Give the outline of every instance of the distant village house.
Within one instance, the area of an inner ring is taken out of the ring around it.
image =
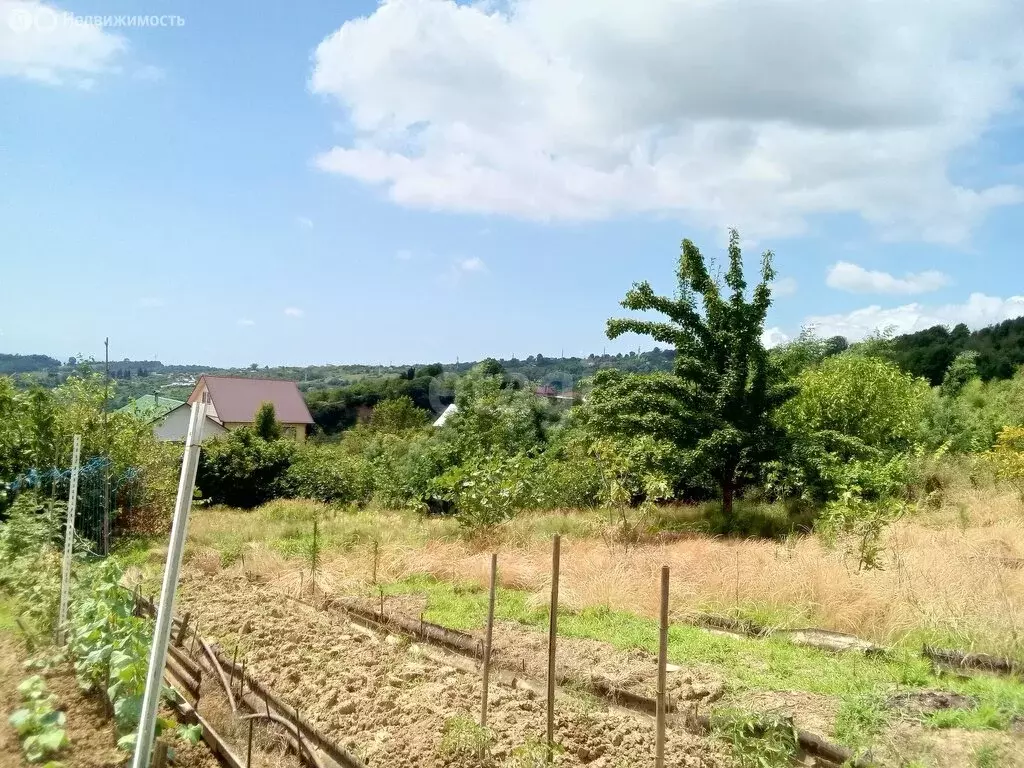
[[[299,389],[294,382],[284,380],[213,376],[201,376],[186,403],[157,394],[142,396],[121,409],[152,423],[154,435],[162,441],[184,442],[190,418],[191,404],[207,396],[207,415],[203,431],[203,442],[243,426],[251,425],[260,406],[268,402],[274,405],[276,417],[282,428],[282,436],[300,442],[305,441],[309,427],[314,423]]]

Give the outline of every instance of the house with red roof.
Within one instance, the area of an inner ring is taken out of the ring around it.
[[[277,420],[281,424],[283,436],[302,442],[306,439],[307,431],[314,421],[295,382],[286,380],[202,375],[188,399],[189,404],[206,399],[208,416],[229,431],[253,424],[256,413],[264,402],[273,404]]]

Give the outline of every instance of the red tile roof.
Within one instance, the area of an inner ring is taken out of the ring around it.
[[[204,382],[220,422],[251,423],[254,419],[256,412],[265,401],[274,404],[277,420],[282,423],[297,424],[313,424],[313,419],[295,382],[285,380],[211,376],[203,375],[199,380],[188,402],[192,403],[199,399],[199,394]]]

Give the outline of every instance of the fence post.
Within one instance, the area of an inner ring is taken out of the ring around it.
[[[193,403],[182,463],[168,552],[150,655],[146,684],[132,768],[146,768],[149,764],[155,732],[157,710],[161,694],[163,674],[172,627],[175,594],[187,531],[188,518],[191,508],[206,411],[206,401]]]
[[[67,511],[64,548],[62,566],[62,576],[57,629],[57,645],[62,646],[64,642],[64,633],[67,619],[72,558],[80,465],[81,443],[81,435],[74,435],[73,442],[72,465]]]
[[[487,727],[489,688],[489,677],[492,648],[493,626],[495,609],[496,589],[497,554],[491,554],[491,567],[489,589],[489,602],[482,665],[482,680],[483,688],[482,697],[481,718],[480,723],[482,729]]]
[[[550,607],[548,649],[547,695],[547,762],[553,762],[555,729],[554,718],[554,707],[556,680],[556,672],[555,665],[557,638],[557,621],[559,590],[560,560],[560,534],[555,534],[553,539],[552,562],[552,577]]]
[[[670,571],[668,566],[663,566],[661,572],[661,588],[658,667],[656,713],[656,739],[655,762],[656,768],[664,768],[665,758],[667,683],[667,664],[669,609],[669,585]]]

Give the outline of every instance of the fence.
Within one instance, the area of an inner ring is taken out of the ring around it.
[[[140,474],[132,468],[118,474],[113,473],[111,462],[106,457],[94,457],[82,462],[79,473],[75,527],[75,533],[94,554],[107,554],[122,528],[117,522],[130,517],[139,510],[144,495]],[[32,469],[15,479],[8,488],[8,496],[11,501],[20,493],[35,489],[42,499],[66,504],[70,490],[72,469],[68,468]]]

